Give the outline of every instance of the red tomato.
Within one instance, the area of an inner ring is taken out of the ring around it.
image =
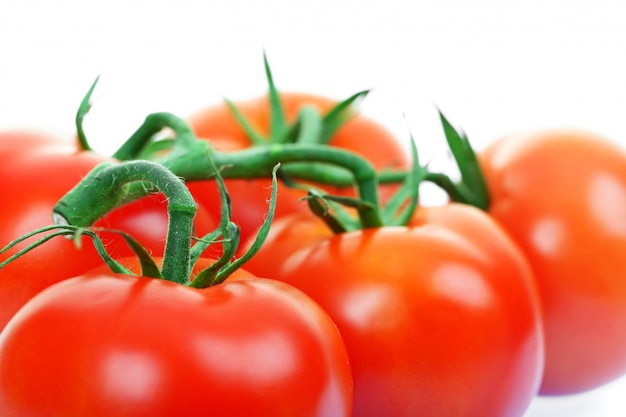
[[[74,142],[56,139],[32,132],[2,132],[0,136],[0,178],[3,184],[3,202],[0,206],[0,215],[3,220],[3,226],[0,230],[0,247],[35,229],[52,224],[52,210],[57,201],[96,165],[108,158],[98,154],[79,150]],[[44,288],[63,279],[78,275],[102,263],[88,239],[84,237],[80,251],[69,239],[55,238],[6,266],[0,273],[0,330],[25,302]],[[153,195],[117,209],[95,225],[122,230],[132,235],[156,255],[163,254],[167,223],[166,201],[162,195]],[[101,233],[109,251],[116,257],[133,255],[121,238],[113,233]],[[215,221],[204,211],[200,209],[195,222],[198,235],[204,235],[216,227]],[[26,245],[20,245],[0,257],[4,260]]]
[[[505,228],[525,254],[536,276],[545,312],[546,342],[546,368],[541,390],[541,394],[570,394],[586,391],[602,385],[626,373],[626,282],[623,278],[626,268],[626,151],[606,139],[587,132],[560,130],[517,135],[504,138],[488,147],[479,157],[491,197],[489,214]]]
[[[278,281],[255,279],[239,279],[202,290],[198,290],[161,280],[104,274],[72,278],[42,291],[15,316],[0,337],[0,413],[4,416],[24,416],[81,415],[95,417],[187,416],[255,416],[350,417],[352,402],[352,378],[346,350],[337,329],[324,311],[301,292]]]
[[[378,169],[407,169],[410,165],[408,154],[399,141],[391,133],[378,123],[360,114],[356,114],[337,130],[328,145],[352,151],[366,158]],[[238,179],[225,181],[232,200],[232,219],[240,225],[243,243],[260,227],[268,210],[267,201],[270,195],[271,183],[270,179],[257,179],[253,180]],[[225,104],[201,110],[190,118],[189,122],[198,137],[208,139],[212,142],[215,149],[226,151],[247,148],[252,144]],[[311,106],[323,114],[338,103],[330,99],[318,96],[298,93],[280,93],[286,119],[292,123],[303,106]],[[255,129],[264,135],[268,134],[270,127],[269,100],[266,95],[258,98],[235,104]],[[205,207],[215,216],[220,209],[218,188],[211,182],[189,182],[189,187],[199,204]],[[307,204],[298,200],[306,194],[280,184],[276,214],[276,218],[295,211],[308,211]],[[329,189],[333,194],[351,194],[351,190]],[[383,187],[383,198],[396,187]]]
[[[418,211],[410,227],[386,227],[339,234],[298,251],[286,259],[276,277],[304,291],[326,310],[337,325],[348,349],[355,383],[354,417],[385,416],[521,416],[537,391],[542,373],[543,355],[543,336],[538,296],[530,268],[518,249],[499,226],[480,210],[466,206],[452,205]]]

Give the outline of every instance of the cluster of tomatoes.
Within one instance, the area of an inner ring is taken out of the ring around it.
[[[626,201],[626,152],[615,144],[587,132],[547,131],[506,137],[476,155],[476,178],[483,178],[489,200],[484,208],[452,200],[444,206],[415,208],[401,224],[333,229],[308,207],[303,189],[280,182],[272,226],[255,256],[223,282],[200,289],[160,279],[141,277],[135,251],[115,229],[132,235],[157,261],[163,257],[168,230],[167,196],[159,191],[113,210],[94,225],[109,254],[139,276],[121,275],[108,270],[87,236],[50,239],[6,264],[0,272],[0,414],[8,416],[149,416],[194,415],[355,417],[374,416],[522,416],[535,395],[563,395],[591,390],[626,374]],[[75,138],[58,138],[45,132],[5,131],[0,133],[0,177],[4,186],[0,243],[4,245],[36,229],[49,225],[55,204],[101,162],[122,163],[84,148]],[[239,152],[285,134],[306,108],[324,116],[336,110],[336,102],[322,97],[272,91],[269,97],[204,109],[186,120],[197,138],[221,152]],[[327,146],[358,154],[380,172],[410,172],[412,161],[398,139],[372,120],[354,112],[328,134]],[[225,178],[232,223],[239,225],[242,253],[253,245],[257,231],[267,215],[272,179]],[[198,207],[193,223],[195,236],[206,236],[223,225],[224,203],[214,178],[186,183]],[[355,202],[353,187],[321,186],[324,192]],[[398,184],[380,184],[380,201],[393,204]],[[207,255],[197,262],[191,276],[216,262]],[[2,261],[24,248],[17,245],[3,252]],[[353,206],[344,211],[354,219]]]

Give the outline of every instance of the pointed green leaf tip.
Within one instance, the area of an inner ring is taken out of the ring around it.
[[[286,120],[279,93],[275,85],[269,64],[266,53],[264,51],[264,65],[269,88],[270,111],[271,119],[271,132],[274,137],[281,138],[284,134],[287,128]]]
[[[327,144],[338,129],[348,120],[354,115],[353,106],[354,108],[355,103],[365,98],[369,94],[370,90],[365,90],[357,93],[340,102],[325,115],[323,119],[323,131],[319,143]]]
[[[368,95],[369,90],[361,91],[338,103],[325,114],[321,115],[318,110],[304,106],[299,113],[295,123],[288,123],[281,96],[276,86],[267,55],[264,53],[263,57],[268,89],[269,111],[269,133],[268,137],[257,131],[251,123],[245,117],[236,104],[226,98],[224,100],[231,113],[250,141],[255,146],[290,143],[300,143],[304,142],[311,143],[327,144],[339,128],[355,114],[354,105]]]
[[[427,176],[427,170],[419,164],[419,160],[417,147],[413,135],[410,133],[410,141],[413,164],[410,172],[408,172],[401,186],[387,203],[383,209],[384,222],[388,225],[407,225],[417,208],[419,201],[419,187],[421,183]]]
[[[76,116],[75,121],[77,133],[78,141],[80,145],[81,149],[87,151],[92,149],[86,137],[84,130],[83,124],[85,115],[90,111],[91,107],[90,101],[96,86],[99,80],[100,76],[97,76],[95,80],[82,100],[79,106]]]
[[[461,186],[471,191],[471,204],[484,210],[488,209],[489,203],[489,196],[485,180],[479,165],[477,157],[465,133],[457,131],[447,119],[440,110],[438,110],[447,142],[461,174]]]

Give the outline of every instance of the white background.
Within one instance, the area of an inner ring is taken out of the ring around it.
[[[425,0],[403,1],[385,0],[355,1],[323,0],[137,1],[0,0],[0,126],[37,126],[73,133],[76,107],[96,76],[102,76],[86,126],[88,136],[102,152],[112,152],[130,135],[148,113],[165,110],[184,116],[199,108],[227,97],[235,100],[257,96],[266,90],[262,61],[263,50],[267,53],[279,89],[318,93],[340,99],[362,89],[373,89],[360,108],[407,141],[409,126],[420,148],[422,159],[446,160],[444,142],[436,111],[438,106],[454,124],[465,129],[477,150],[506,133],[529,129],[572,127],[591,130],[626,145],[626,12],[617,0],[530,0],[518,1]],[[533,403],[526,417],[622,417],[626,411],[626,380],[584,395],[553,399],[542,398]]]

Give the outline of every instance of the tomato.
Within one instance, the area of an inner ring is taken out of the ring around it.
[[[245,269],[260,277],[273,277],[280,268],[282,262],[276,260],[284,260],[299,249],[315,244],[332,236],[332,232],[321,219],[309,212],[295,212],[274,220],[267,236],[258,252],[245,264]],[[251,247],[252,241],[243,247],[242,253],[246,251]]]
[[[87,415],[94,417],[189,416],[221,415],[236,416],[286,416],[347,417],[351,416],[352,378],[346,350],[337,329],[324,311],[301,292],[278,281],[255,279],[239,279],[202,290],[198,290],[164,280],[103,274],[71,278],[44,290],[23,307],[0,336],[0,414],[7,416]]]
[[[399,141],[387,130],[375,121],[360,114],[356,114],[337,130],[328,145],[352,151],[366,158],[378,169],[407,169],[410,165],[408,154]],[[242,241],[245,242],[260,226],[268,209],[267,203],[270,193],[271,183],[270,179],[229,179],[226,184],[233,203],[232,219],[241,226]],[[220,105],[201,110],[190,117],[189,122],[198,137],[209,139],[217,150],[229,151],[251,147],[251,142],[226,105]],[[318,96],[298,93],[280,93],[286,119],[292,123],[303,106],[311,106],[323,114],[338,103],[330,99]],[[255,129],[264,135],[268,134],[270,127],[270,110],[268,96],[264,96],[235,104]],[[280,184],[275,218],[297,211],[308,211],[307,204],[298,200],[306,194],[299,190],[292,189]],[[189,187],[199,204],[205,207],[215,216],[219,209],[219,196],[216,186],[211,182],[190,182]],[[383,187],[383,198],[392,192],[396,187]],[[352,190],[328,189],[334,194],[348,193]]]
[[[0,215],[3,220],[3,226],[0,230],[0,247],[35,229],[52,224],[52,210],[57,201],[96,165],[110,158],[91,152],[81,151],[73,141],[54,138],[44,133],[7,131],[0,133],[0,178],[3,184],[3,203],[0,207]],[[62,238],[55,238],[4,267],[0,274],[0,330],[25,302],[44,288],[63,279],[78,275],[102,263],[88,239],[83,237],[82,248],[78,251],[73,241]],[[163,253],[167,224],[166,204],[163,195],[156,194],[117,209],[96,224],[96,226],[122,230],[132,235],[157,256]],[[107,248],[114,257],[133,255],[121,238],[111,233],[102,233]],[[203,235],[216,228],[216,222],[203,210],[199,210],[195,223],[197,234]],[[4,260],[26,245],[20,245],[1,256]]]
[[[598,135],[587,132],[568,130],[552,130],[510,136],[493,143],[478,156],[492,198],[488,213],[504,227],[529,260],[537,280],[545,312],[546,342],[546,367],[541,388],[541,394],[570,394],[586,391],[607,383],[626,373],[626,280],[622,279],[626,272],[626,152],[617,145]]]
[[[543,333],[537,289],[528,263],[504,231],[484,212],[468,206],[451,205],[418,211],[408,227],[381,227],[338,234],[302,248],[283,260],[275,259],[277,271],[275,277],[304,291],[326,311],[337,325],[347,347],[352,367],[355,387],[354,417],[385,416],[521,416],[538,390],[543,366]]]

